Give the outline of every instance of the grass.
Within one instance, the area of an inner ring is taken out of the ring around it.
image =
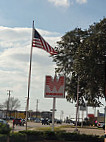
[[[39,127],[41,128],[37,128],[34,130],[43,131],[52,131],[52,127]],[[64,126],[57,126],[59,127],[54,127],[54,131],[61,131],[62,128],[68,128]]]
[[[66,125],[62,125],[60,126],[54,127],[54,131],[62,131],[63,129],[68,128],[75,128],[75,126]],[[51,131],[52,129],[52,127],[48,126],[50,127],[45,127],[35,128],[32,130],[43,131]],[[96,127],[84,126],[83,125],[82,130],[83,128],[90,129],[98,129]],[[78,128],[81,128],[81,126],[78,126]],[[66,130],[64,130],[64,131],[65,131]]]
[[[75,126],[70,126],[70,125],[61,125],[61,126],[54,127],[54,131],[63,131],[62,129],[64,129],[64,128],[75,128]],[[52,127],[40,127],[40,128],[36,128],[32,130],[39,130],[39,131],[51,131],[52,130]],[[66,131],[64,130],[64,131]],[[80,128],[80,127],[79,127]]]

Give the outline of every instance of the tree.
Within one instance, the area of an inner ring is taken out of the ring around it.
[[[6,108],[6,109],[11,111],[14,110],[15,110],[20,107],[20,102],[18,98],[15,99],[14,97],[11,97],[7,99],[4,103],[4,108]]]
[[[86,84],[84,87],[85,93],[87,96],[88,103],[90,106],[90,104],[94,106],[100,106],[101,104],[102,103],[98,100],[101,98],[104,98],[105,93],[105,75],[106,51],[106,20],[105,18],[99,23],[94,23],[94,25],[91,25],[89,29],[88,30],[88,34],[87,38],[83,41],[83,46],[80,45],[78,48],[78,54],[76,55],[76,59],[74,64],[74,68],[80,75],[80,79]]]
[[[58,42],[58,46],[55,48],[57,49],[59,54],[53,56],[53,61],[55,61],[57,66],[56,71],[57,73],[62,74],[60,73],[65,74],[66,78],[66,84],[67,100],[70,101],[74,100],[76,102],[77,96],[76,98],[77,93],[76,90],[78,77],[78,75],[80,79],[79,84],[80,84],[79,103],[83,104],[85,100],[87,100],[89,105],[94,106],[100,106],[101,104],[100,100],[99,99],[104,97],[105,71],[104,69],[105,65],[106,49],[105,51],[106,43],[106,21],[105,17],[104,19],[99,22],[101,23],[96,23],[90,26],[88,30],[82,30],[78,28],[65,34],[60,42]]]

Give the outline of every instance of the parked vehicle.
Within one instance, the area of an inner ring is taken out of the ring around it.
[[[49,121],[47,120],[49,119],[42,119],[42,125],[46,125],[44,124],[49,125],[50,125]]]
[[[62,120],[57,120],[56,123],[58,124],[62,124]]]
[[[77,126],[81,126],[81,122],[77,121]],[[76,121],[73,121],[74,126],[76,126]]]
[[[22,119],[22,121],[25,125],[26,124],[26,120],[24,119]]]
[[[34,121],[34,122],[39,123],[42,121],[38,118],[37,117]]]
[[[103,122],[98,122],[97,125],[98,128],[104,128],[105,127],[105,123]]]
[[[24,126],[25,122],[25,119],[17,118],[13,120],[13,125],[17,125]]]
[[[9,129],[9,125],[5,120],[1,119],[0,119],[0,123],[3,124],[5,124]]]

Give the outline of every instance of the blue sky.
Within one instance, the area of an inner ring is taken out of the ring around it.
[[[7,97],[7,90],[9,89],[14,91],[10,95],[16,97],[21,101],[21,105],[20,110],[25,110],[27,93],[28,72],[29,68],[29,56],[31,44],[32,21],[35,20],[35,27],[40,33],[53,47],[56,46],[56,42],[60,40],[63,35],[67,32],[77,27],[84,29],[86,29],[95,22],[99,22],[104,17],[106,17],[106,0],[8,0],[1,0],[0,3],[0,81],[0,104],[2,104]],[[39,105],[38,107],[40,111],[46,110],[50,110],[52,107],[52,99],[44,99],[44,87],[45,75],[49,75],[54,76],[54,72],[55,64],[46,52],[36,48],[33,51],[32,74],[30,97],[30,109],[36,110],[36,100],[39,99]],[[69,103],[64,99],[57,99],[56,106],[57,109],[56,116],[59,117],[62,109],[64,112],[64,117],[69,116],[74,118],[76,113],[74,105]],[[103,107],[99,110],[104,112]],[[93,113],[93,108],[90,108],[92,111]]]
[[[43,29],[51,31],[55,31],[63,34],[67,31],[71,30],[76,27],[80,27],[84,29],[94,22],[97,22],[105,16],[105,12],[106,12],[105,8],[106,2],[105,0],[17,0],[11,0],[7,1],[7,0],[2,1],[4,0],[0,1],[0,23],[2,26],[17,27],[31,27],[32,21],[35,20],[35,24],[37,28]]]

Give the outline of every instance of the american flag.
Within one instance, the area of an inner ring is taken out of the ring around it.
[[[35,47],[43,49],[52,55],[54,55],[58,53],[48,44],[38,32],[35,28],[34,30],[34,34],[32,43],[32,47]]]

